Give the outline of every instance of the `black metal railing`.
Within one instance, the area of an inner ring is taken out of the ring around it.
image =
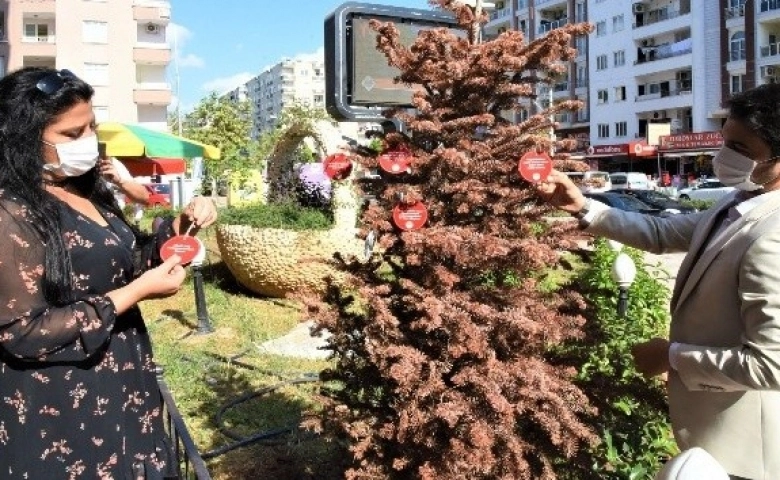
[[[179,480],[211,480],[212,478],[190,434],[182,417],[175,404],[172,394],[162,376],[162,370],[158,369],[157,379],[161,394],[164,409],[163,416],[166,430],[171,439],[175,456],[178,463],[177,470]]]

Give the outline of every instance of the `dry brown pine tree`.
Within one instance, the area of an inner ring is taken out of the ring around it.
[[[589,25],[568,25],[528,44],[519,31],[504,32],[492,41],[477,42],[474,31],[487,17],[450,0],[430,1],[433,5],[454,11],[467,36],[444,29],[423,30],[410,48],[401,45],[394,25],[374,22],[379,48],[401,72],[399,81],[425,87],[413,97],[415,112],[388,111],[408,126],[408,137],[398,132],[384,137],[389,149],[406,142],[414,155],[410,174],[388,175],[377,186],[378,201],[362,215],[363,232],[377,231],[380,252],[372,263],[344,262],[353,282],[347,287],[332,286],[323,300],[309,302],[319,326],[330,331],[337,366],[323,373],[323,410],[317,426],[326,433],[347,443],[353,456],[346,478],[501,479],[555,479],[555,463],[573,457],[582,447],[595,443],[597,438],[581,421],[581,415],[593,413],[584,394],[572,382],[573,370],[554,365],[546,356],[550,348],[582,335],[584,301],[577,293],[564,288],[550,293],[540,290],[540,274],[561,264],[561,252],[573,248],[574,230],[569,222],[546,223],[541,216],[548,212],[516,170],[520,156],[529,150],[550,148],[548,115],[582,106],[567,100],[517,125],[500,116],[518,107],[518,99],[534,99],[539,82],[563,72],[576,53],[572,46],[573,37],[589,33]],[[430,211],[429,222],[421,230],[402,232],[392,224],[391,211],[402,197],[404,202],[422,201]],[[377,167],[376,157],[357,157],[368,169]],[[557,148],[571,146],[559,141]]]

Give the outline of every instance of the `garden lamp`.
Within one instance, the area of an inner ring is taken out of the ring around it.
[[[198,322],[197,331],[198,334],[205,334],[212,333],[213,330],[207,310],[203,281],[202,266],[206,256],[206,250],[205,246],[201,240],[195,237],[200,246],[197,254],[191,263],[193,277],[196,305],[196,309]]]
[[[611,272],[612,278],[618,286],[619,290],[617,308],[617,313],[619,317],[625,317],[628,306],[628,289],[635,279],[636,273],[636,267],[632,259],[625,253],[619,253],[615,260]]]

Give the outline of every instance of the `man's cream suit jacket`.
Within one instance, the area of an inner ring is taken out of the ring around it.
[[[643,250],[659,253],[681,251],[688,252],[678,274],[671,302],[672,319],[669,341],[685,344],[677,358],[678,369],[669,373],[669,394],[670,414],[675,437],[681,450],[699,446],[710,453],[730,474],[754,480],[780,480],[780,190],[762,195],[764,200],[708,243],[712,231],[718,228],[720,213],[733,204],[734,194],[730,194],[705,212],[661,218],[612,209],[594,202],[592,220],[585,230]]]

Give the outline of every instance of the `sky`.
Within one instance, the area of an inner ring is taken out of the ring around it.
[[[283,59],[315,54],[323,48],[323,24],[326,17],[346,0],[171,0],[172,12],[167,34],[175,56],[169,68],[169,78],[173,87],[174,101],[170,108],[174,110],[180,102],[182,112],[190,111],[199,101],[213,91],[224,93],[237,87]],[[429,9],[427,0],[372,0],[367,3]]]

